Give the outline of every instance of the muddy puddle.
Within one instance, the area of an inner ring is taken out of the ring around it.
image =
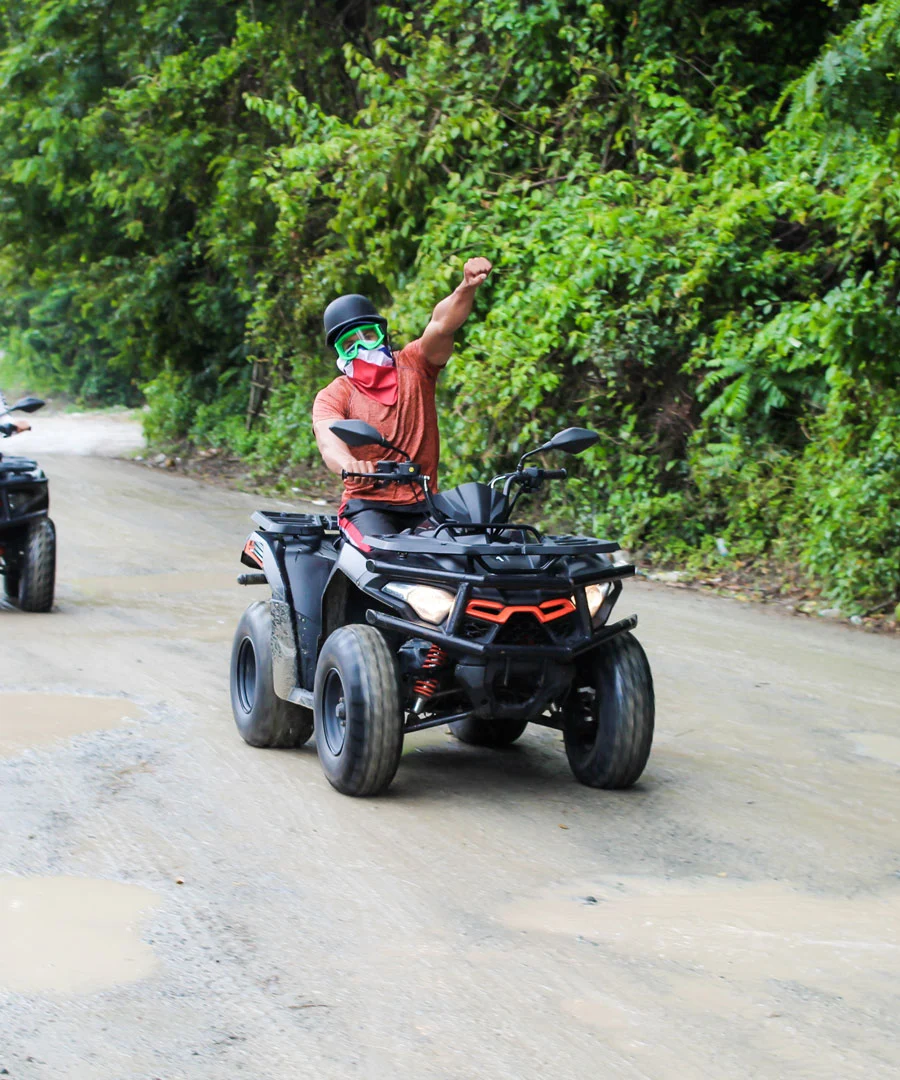
[[[24,993],[89,993],[143,978],[152,973],[156,964],[152,948],[141,940],[141,923],[160,903],[159,895],[146,888],[104,880],[74,877],[20,877],[0,874],[0,989]]]
[[[680,981],[668,989],[703,1011],[711,1005],[706,990],[713,979],[760,988],[772,979],[798,984],[862,1003],[871,995],[888,992],[900,961],[900,890],[884,896],[832,897],[799,892],[779,883],[744,884],[716,878],[695,881],[625,878],[567,888],[507,908],[500,918],[514,929],[543,932],[597,945],[626,958],[665,969],[660,981],[660,993],[671,975]],[[571,1011],[584,1017],[594,1009],[586,1002],[571,1005]]]
[[[855,752],[862,756],[872,758],[891,765],[900,766],[900,737],[875,733],[865,733],[857,732],[848,734],[854,745]]]
[[[58,694],[30,693],[0,693],[0,757],[13,755],[26,749],[42,747],[91,731],[108,730],[122,725],[128,720],[142,717],[144,712],[127,699]]]

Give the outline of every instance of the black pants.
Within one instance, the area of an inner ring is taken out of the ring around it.
[[[377,536],[394,535],[407,529],[414,529],[426,520],[427,514],[422,504],[414,504],[406,506],[390,506],[386,508],[385,504],[378,504],[373,501],[359,499],[348,501],[340,517],[341,526],[350,525],[362,536],[369,535]]]

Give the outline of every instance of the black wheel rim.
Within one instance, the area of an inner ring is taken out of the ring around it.
[[[343,748],[346,735],[346,706],[342,681],[337,670],[331,668],[326,677],[322,701],[322,723],[325,740],[329,750],[333,755],[338,756]]]
[[[256,654],[251,639],[247,637],[241,641],[238,652],[236,667],[236,686],[238,699],[242,710],[246,713],[251,712],[255,702],[256,692],[257,670]]]

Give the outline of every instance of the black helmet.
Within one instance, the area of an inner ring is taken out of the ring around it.
[[[324,313],[324,326],[328,347],[332,346],[341,334],[355,325],[374,323],[380,325],[387,332],[387,320],[379,314],[373,303],[367,298],[358,294],[347,294],[336,299],[327,306]]]

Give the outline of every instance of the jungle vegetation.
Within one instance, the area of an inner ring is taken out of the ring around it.
[[[10,364],[36,385],[94,403],[149,403],[146,425],[151,440],[223,447],[270,471],[296,477],[316,456],[309,420],[311,398],[336,373],[321,336],[321,309],[339,292],[364,291],[383,306],[401,343],[420,333],[434,303],[457,283],[465,256],[483,253],[496,263],[440,387],[445,480],[500,470],[521,447],[573,422],[596,428],[603,441],[580,460],[569,488],[579,526],[607,533],[656,560],[758,560],[799,569],[847,612],[869,611],[900,600],[900,2],[864,4],[841,0],[438,0],[380,5],[369,0],[0,0],[0,343]]]

